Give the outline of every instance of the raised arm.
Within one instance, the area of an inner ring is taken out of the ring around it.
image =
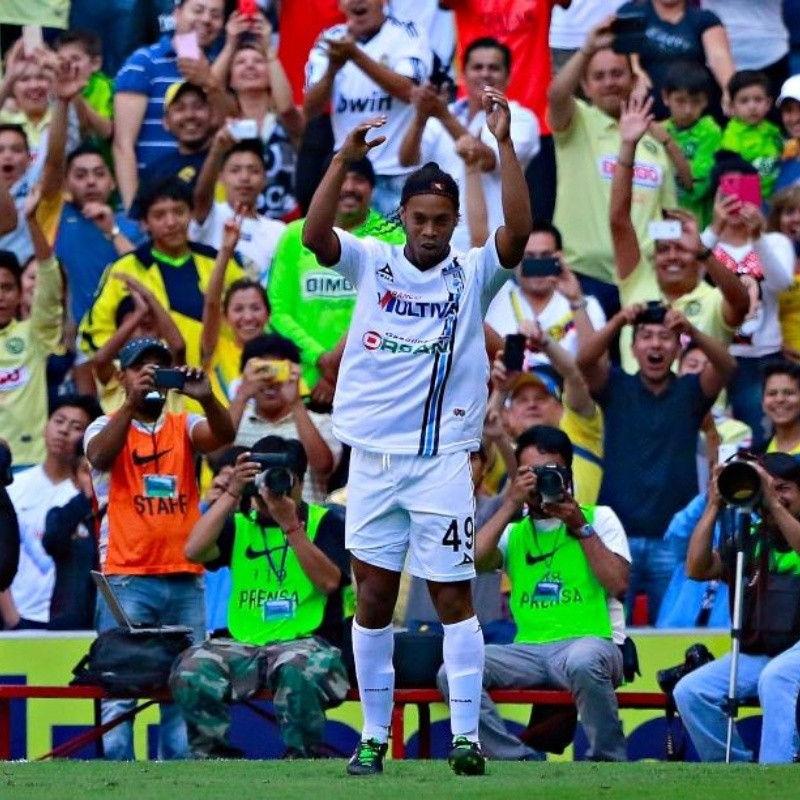
[[[333,230],[340,191],[346,176],[348,165],[352,162],[366,156],[370,150],[384,142],[386,137],[381,135],[369,141],[365,138],[371,129],[383,126],[386,121],[386,117],[378,117],[358,125],[347,136],[341,148],[334,156],[329,167],[312,198],[303,228],[302,239],[303,245],[314,253],[320,263],[325,266],[331,266],[339,261],[341,250],[339,240]]]
[[[314,51],[325,51],[327,62],[324,72],[319,79],[307,86],[304,94],[303,111],[307,120],[322,114],[331,99],[335,80],[338,73],[346,62],[346,59],[331,51],[328,46],[328,40],[320,39],[312,51],[310,64],[314,64],[314,57],[322,57]]]
[[[631,218],[632,190],[636,148],[654,118],[651,112],[653,102],[651,97],[643,100],[631,96],[629,103],[623,103],[619,124],[621,144],[618,157],[612,180],[609,211],[613,249],[617,276],[619,280],[624,280],[632,274],[641,260],[641,253],[636,232]]]
[[[193,218],[200,226],[205,222],[213,206],[216,187],[220,172],[222,159],[226,152],[234,145],[235,141],[226,125],[223,125],[215,134],[197,180],[194,193],[194,207],[192,211]]]
[[[125,209],[130,209],[138,187],[138,169],[136,153],[136,145],[145,115],[148,99],[144,94],[121,92],[115,95],[114,106],[115,123],[112,147],[118,189]]]
[[[180,368],[186,374],[186,381],[180,393],[199,402],[203,409],[206,419],[195,424],[191,431],[192,444],[197,452],[205,454],[232,443],[235,439],[236,431],[230,415],[227,410],[219,401],[213,393],[208,375],[201,370],[184,366]]]
[[[605,19],[590,31],[582,47],[578,50],[574,54],[554,77],[548,91],[548,117],[550,125],[554,132],[564,131],[570,126],[575,110],[575,93],[583,78],[587,64],[597,51],[611,46],[614,37],[610,27],[615,17],[611,16]]]
[[[688,544],[685,567],[687,575],[690,579],[700,581],[721,579],[723,573],[723,565],[719,554],[713,547],[713,538],[715,524],[721,509],[721,500],[718,493],[717,479],[722,466],[717,466],[714,470],[708,489],[705,507],[701,516],[693,530]]]
[[[636,316],[643,310],[643,306],[638,303],[623,309],[612,317],[603,328],[596,332],[581,345],[577,360],[577,364],[583,375],[591,392],[595,394],[603,389],[607,383],[610,373],[611,366],[608,351],[612,343],[625,325],[632,324]]]
[[[532,218],[528,188],[510,136],[510,111],[507,98],[495,88],[486,87],[483,94],[483,104],[486,115],[486,124],[497,142],[500,162],[501,195],[504,223],[497,231],[496,245],[501,265],[509,269],[514,267],[521,261],[532,227]]]

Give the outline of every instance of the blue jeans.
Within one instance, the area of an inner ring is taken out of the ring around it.
[[[195,643],[201,643],[205,638],[204,577],[187,574],[149,576],[109,575],[108,580],[123,609],[133,623],[157,624],[182,624],[192,628]],[[158,756],[162,761],[190,757],[185,723],[179,709],[172,703],[160,704],[160,718]],[[104,756],[110,760],[134,760],[132,719],[119,725],[103,736]],[[115,700],[102,702],[101,719],[106,722],[132,709],[136,704],[136,700]],[[98,595],[96,626],[99,633],[118,625],[102,596]]]
[[[794,712],[800,690],[800,642],[791,649],[775,657],[741,654],[739,662],[736,689],[737,698],[742,699],[758,695],[763,714],[759,764],[792,762],[800,744]],[[728,717],[722,707],[728,692],[730,664],[729,654],[685,676],[676,686],[674,695],[679,713],[702,761],[724,761]],[[734,728],[732,759],[738,761],[753,761],[753,753],[747,749]]]
[[[655,624],[663,598],[669,585],[676,563],[676,559],[671,543],[658,538],[630,537],[629,542],[632,559],[626,604],[629,620],[636,595],[642,593],[648,597],[648,615],[651,624]]]

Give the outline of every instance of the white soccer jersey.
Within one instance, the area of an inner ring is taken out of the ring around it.
[[[376,173],[382,175],[402,175],[414,170],[400,165],[398,158],[399,147],[414,114],[414,107],[390,95],[352,62],[347,62],[334,79],[331,103],[331,118],[336,150],[340,148],[348,132],[362,121],[384,114],[388,120],[379,133],[387,137],[387,142],[369,153]],[[366,42],[359,42],[358,46],[372,59],[417,83],[425,83],[432,67],[432,54],[425,35],[417,30],[413,22],[401,22],[389,16],[376,34]],[[341,24],[323,31],[310,53],[306,68],[306,88],[320,81],[328,68],[328,59],[323,40],[342,38],[347,32],[347,25]]]
[[[436,266],[422,272],[405,258],[402,245],[393,246],[371,238],[360,239],[336,228],[341,245],[341,259],[333,268],[357,286],[358,294],[338,379],[333,411],[334,433],[344,443],[373,452],[427,456],[478,449],[486,406],[489,371],[482,321],[482,295],[495,289],[497,272],[501,269],[493,232],[485,246],[462,253],[454,250]]]

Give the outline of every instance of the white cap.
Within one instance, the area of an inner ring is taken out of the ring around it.
[[[783,84],[781,88],[780,94],[776,102],[776,106],[780,106],[783,101],[787,99],[793,99],[800,102],[800,74],[788,78]]]

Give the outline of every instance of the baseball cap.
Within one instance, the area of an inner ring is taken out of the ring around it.
[[[780,93],[776,101],[776,105],[780,106],[783,101],[787,99],[793,99],[800,102],[800,75],[794,75],[787,79],[782,85]]]
[[[164,96],[164,110],[168,109],[181,95],[188,91],[194,91],[198,93],[205,99],[206,95],[205,90],[200,86],[187,81],[178,81],[171,84],[167,89]]]
[[[159,356],[162,360],[165,366],[170,366],[172,362],[172,354],[168,347],[160,340],[152,337],[142,337],[128,341],[121,349],[119,353],[119,361],[122,369],[126,369],[136,364],[145,354],[152,353]]]
[[[561,380],[555,371],[546,366],[538,366],[529,372],[522,372],[512,386],[510,392],[511,397],[522,388],[529,385],[533,385],[543,387],[549,395],[561,402],[562,390]]]

